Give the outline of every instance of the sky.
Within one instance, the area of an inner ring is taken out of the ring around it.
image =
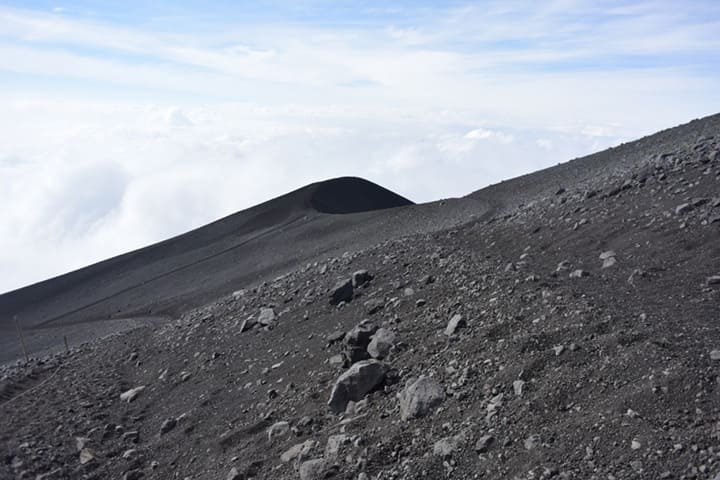
[[[715,0],[655,1],[610,0],[394,1],[299,0],[239,1],[22,1],[0,2],[0,292],[9,291],[169,237],[315,181],[346,175],[362,176],[418,202],[461,196],[493,183],[562,162],[720,111],[720,3]]]

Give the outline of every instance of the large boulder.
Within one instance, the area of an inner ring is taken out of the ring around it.
[[[372,280],[373,276],[366,270],[358,270],[352,274],[352,285],[357,288],[363,285]]]
[[[353,295],[353,284],[351,279],[345,279],[347,280],[342,280],[335,284],[330,293],[330,304],[336,305],[342,302],[348,302],[352,299]]]
[[[444,401],[445,393],[441,385],[431,378],[422,376],[420,378],[409,384],[406,387],[399,395],[400,401],[401,419],[405,420],[422,417],[427,415],[436,407]]]
[[[325,478],[328,471],[328,466],[326,460],[321,458],[306,461],[300,464],[298,472],[301,480],[320,480]]]
[[[448,336],[452,336],[456,334],[459,329],[466,327],[467,323],[463,316],[459,314],[455,314],[450,320],[447,325],[444,333]]]
[[[381,328],[376,331],[367,347],[367,351],[372,358],[379,359],[386,358],[389,354],[391,349],[395,343],[397,338],[397,334],[391,330],[385,328]]]
[[[387,370],[387,366],[383,363],[373,359],[358,362],[353,365],[337,379],[333,387],[328,404],[330,411],[335,414],[339,414],[344,412],[349,402],[362,400],[367,394],[377,388],[383,383]]]
[[[258,323],[266,327],[271,328],[275,326],[276,320],[276,315],[274,309],[270,308],[261,308],[257,320]]]
[[[378,329],[376,325],[369,321],[363,321],[346,334],[344,340],[345,347],[343,352],[349,365],[351,365],[359,361],[365,360],[371,358],[367,350],[372,337]]]

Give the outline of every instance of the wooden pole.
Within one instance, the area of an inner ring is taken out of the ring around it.
[[[13,317],[17,330],[18,335],[22,348],[26,361],[26,363],[29,363],[29,357],[27,351],[22,333],[22,331],[16,315],[13,316]]]

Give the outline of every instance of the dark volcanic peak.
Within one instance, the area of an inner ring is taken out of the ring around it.
[[[38,353],[50,347],[63,345],[65,335],[75,343],[151,320],[155,321],[179,314],[184,310],[263,277],[279,273],[322,252],[368,246],[398,231],[398,225],[386,226],[387,209],[412,205],[411,201],[367,180],[354,177],[341,177],[311,184],[175,237],[30,286],[0,295],[0,363],[17,358],[20,352],[15,338],[12,318],[16,315],[27,334],[30,352]],[[361,222],[374,232],[360,236],[353,233]],[[94,325],[69,327],[89,322]]]
[[[306,189],[309,193],[309,206],[318,212],[332,214],[343,214],[356,213],[412,205],[411,201],[395,193],[369,181],[356,177],[341,177],[309,185]]]

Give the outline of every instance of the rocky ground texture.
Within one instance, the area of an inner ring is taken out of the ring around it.
[[[372,480],[434,478],[473,479],[720,479],[720,131],[716,117],[653,149],[634,151],[631,161],[581,182],[565,183],[452,229],[395,238],[373,247],[310,263],[281,277],[248,285],[159,327],[141,328],[73,349],[69,353],[4,369],[0,386],[0,479],[343,479]]]

